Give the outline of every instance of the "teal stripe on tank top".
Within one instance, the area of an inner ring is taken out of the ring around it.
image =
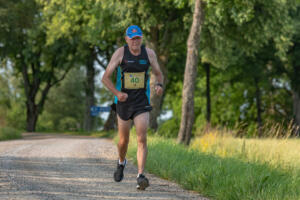
[[[148,99],[149,105],[150,103],[150,83],[149,70],[146,72],[148,77],[146,89],[146,95]]]
[[[121,71],[119,66],[117,69],[117,76],[116,89],[119,91],[121,91],[121,84],[122,86],[121,79]],[[150,84],[149,69],[147,72],[148,77],[149,77],[147,81],[146,91],[146,95],[149,103],[150,105]],[[117,104],[118,99],[116,98],[118,97],[114,96],[114,103]]]
[[[121,71],[119,66],[117,69],[117,76],[116,89],[119,91],[121,91],[121,83],[122,85],[121,80]],[[116,98],[118,97],[114,96],[114,103],[117,104],[118,99]]]

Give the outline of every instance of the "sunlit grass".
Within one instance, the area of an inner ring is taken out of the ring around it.
[[[232,157],[241,159],[245,161],[255,162],[266,163],[274,167],[280,167],[284,169],[300,169],[300,139],[292,139],[284,138],[280,139],[276,138],[265,138],[261,139],[255,138],[251,139],[241,138],[235,138],[231,135],[222,133],[215,130],[193,140],[190,147],[192,149],[200,151],[200,152],[209,153],[222,157]]]

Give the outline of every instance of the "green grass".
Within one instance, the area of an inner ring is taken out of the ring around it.
[[[7,140],[17,139],[22,138],[21,133],[21,131],[19,131],[13,128],[5,127],[0,127],[0,141]]]
[[[204,152],[194,147],[187,148],[183,146],[176,144],[174,140],[170,139],[166,139],[154,136],[148,136],[148,155],[146,169],[148,172],[153,173],[165,179],[175,181],[187,189],[196,191],[210,198],[215,199],[237,200],[246,199],[265,200],[269,199],[292,200],[300,199],[300,169],[292,165],[289,167],[283,167],[282,162],[278,165],[259,160],[261,156],[256,159],[245,157],[241,157],[241,154],[231,154],[219,155],[215,152]],[[136,138],[132,133],[128,153],[129,157],[136,163]],[[242,149],[238,145],[237,148]]]

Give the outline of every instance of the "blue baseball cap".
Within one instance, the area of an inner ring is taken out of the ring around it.
[[[131,39],[134,37],[142,37],[142,32],[140,28],[136,25],[132,25],[128,27],[126,31],[126,36],[127,36]]]

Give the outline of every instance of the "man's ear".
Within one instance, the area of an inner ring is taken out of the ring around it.
[[[129,39],[126,35],[125,38],[126,43],[128,43],[128,39]]]

